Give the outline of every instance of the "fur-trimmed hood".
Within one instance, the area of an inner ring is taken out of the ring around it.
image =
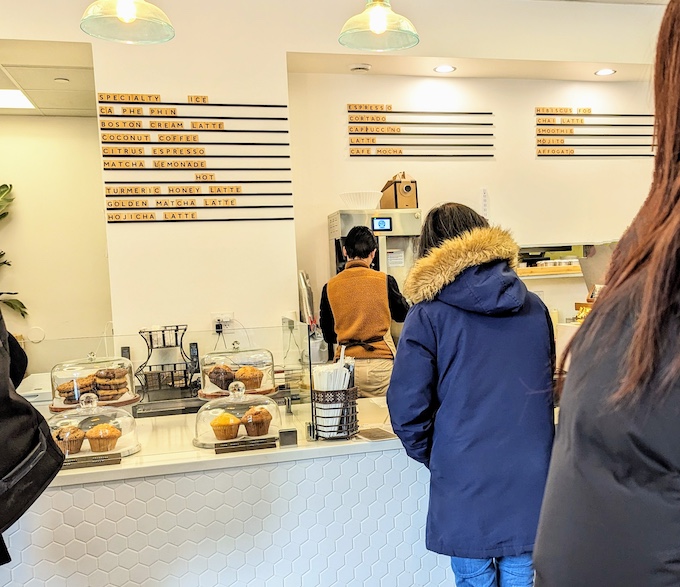
[[[406,279],[404,293],[407,299],[413,303],[431,301],[437,298],[447,303],[467,310],[488,314],[511,312],[521,308],[527,289],[513,270],[517,263],[518,247],[509,232],[498,227],[475,228],[457,238],[445,241],[440,247],[430,250],[427,256],[417,261]]]

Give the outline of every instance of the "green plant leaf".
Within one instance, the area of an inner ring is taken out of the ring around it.
[[[9,195],[12,189],[12,184],[2,184],[0,187],[0,220],[7,216],[8,211],[4,210],[10,205],[14,198]],[[19,300],[15,298],[0,298],[0,302],[18,313],[25,318],[28,314],[26,306]],[[0,251],[0,266],[10,266],[11,262],[2,258],[6,255],[4,251]],[[17,292],[0,292],[0,296],[9,295],[16,295]]]
[[[6,305],[13,310],[19,312],[24,319],[28,314],[26,306],[19,300],[14,298],[9,299],[4,299],[0,300],[0,302]]]
[[[12,185],[2,184],[0,187],[0,220],[6,216],[6,208],[10,205],[14,198],[9,195],[12,189]]]

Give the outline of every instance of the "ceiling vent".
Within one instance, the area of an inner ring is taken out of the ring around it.
[[[355,64],[351,64],[349,67],[350,72],[357,73],[368,73],[370,70],[372,66],[370,64],[366,63],[359,63]]]

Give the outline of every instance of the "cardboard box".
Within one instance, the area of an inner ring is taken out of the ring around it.
[[[418,208],[417,183],[414,178],[404,172],[400,172],[388,181],[382,189],[382,197],[380,203],[380,209],[389,209]]]

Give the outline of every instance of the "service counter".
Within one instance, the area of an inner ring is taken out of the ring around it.
[[[0,585],[92,587],[103,586],[218,586],[244,587],[381,585],[400,586],[454,584],[447,558],[425,551],[424,540],[429,472],[406,456],[398,440],[370,441],[360,439],[307,441],[305,423],[310,420],[310,405],[293,405],[293,415],[281,411],[283,428],[297,428],[297,446],[222,454],[193,446],[195,414],[137,419],[137,432],[143,450],[122,460],[121,464],[62,471],[28,512],[5,535],[13,562],[0,568]],[[385,400],[361,399],[358,406],[360,427],[388,427]]]
[[[143,448],[139,453],[123,458],[120,465],[105,466],[61,471],[50,487],[58,487],[115,480],[128,480],[142,477],[211,471],[254,465],[261,465],[353,454],[377,452],[402,448],[398,439],[375,442],[354,438],[348,441],[338,440],[308,440],[306,436],[306,424],[311,421],[310,404],[292,405],[292,414],[286,413],[285,407],[280,408],[282,429],[297,429],[297,446],[252,450],[216,455],[214,450],[193,447],[192,443],[195,433],[196,414],[173,415],[136,419],[138,439]],[[390,431],[385,399],[358,399],[358,410],[361,427],[380,427]]]

